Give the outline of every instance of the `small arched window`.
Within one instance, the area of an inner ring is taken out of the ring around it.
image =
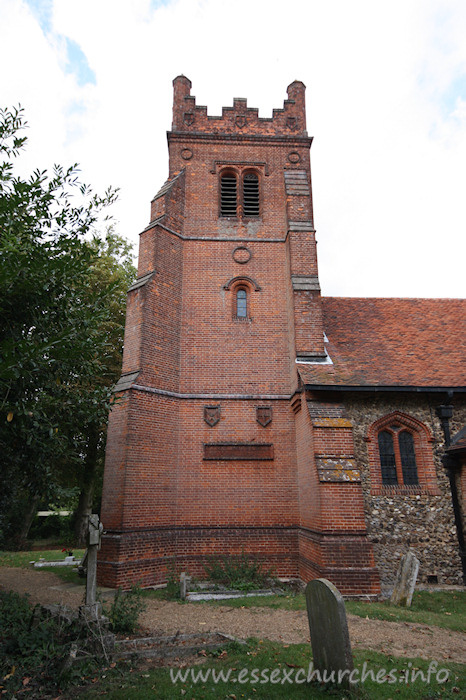
[[[259,179],[256,173],[248,172],[243,175],[243,215],[246,217],[254,217],[259,216]]]
[[[241,288],[236,291],[236,318],[247,318],[247,293],[245,289]]]
[[[231,172],[227,172],[221,175],[220,212],[221,216],[230,217],[237,217],[237,178],[235,173]]]

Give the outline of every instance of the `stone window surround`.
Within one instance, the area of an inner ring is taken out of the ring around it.
[[[371,487],[371,495],[416,495],[424,493],[431,495],[440,495],[440,490],[438,486],[432,448],[435,441],[428,427],[415,418],[399,411],[395,411],[380,418],[369,427],[367,437]],[[382,475],[378,442],[378,434],[382,431],[390,428],[394,423],[399,424],[401,430],[407,430],[413,437],[419,484],[413,485],[406,485],[402,483],[391,485],[383,485],[382,480]]]

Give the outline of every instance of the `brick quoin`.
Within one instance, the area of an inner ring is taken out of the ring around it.
[[[377,594],[380,590],[379,576],[366,526],[363,491],[351,426],[340,396],[316,400],[299,375],[327,362],[313,218],[310,160],[311,139],[306,132],[305,86],[297,80],[289,86],[283,107],[266,120],[239,98],[219,116],[208,116],[206,107],[196,105],[189,79],[182,75],[174,79],[173,124],[168,136],[169,176],[152,201],[149,224],[140,235],[138,278],[129,290],[122,376],[115,389],[118,401],[110,414],[101,517],[105,528],[97,575],[100,585],[127,588],[137,582],[145,587],[164,582],[173,569],[201,576],[206,559],[212,555],[249,553],[259,558],[278,577],[329,578],[346,594]],[[225,172],[236,178],[236,209],[222,216],[221,179]],[[245,176],[257,177],[259,214],[247,215]],[[237,290],[246,291],[247,313],[237,315]]]

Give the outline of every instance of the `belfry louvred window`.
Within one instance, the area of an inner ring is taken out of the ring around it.
[[[260,213],[259,178],[256,172],[247,171],[239,178],[235,172],[229,171],[225,171],[221,174],[220,181],[220,217],[241,217],[248,218],[259,217]]]
[[[237,176],[233,173],[227,172],[221,176],[221,216],[228,217],[237,217]]]
[[[246,217],[252,217],[259,216],[259,180],[257,174],[248,172],[243,176],[243,215]]]

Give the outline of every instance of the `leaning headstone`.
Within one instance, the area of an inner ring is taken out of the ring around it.
[[[410,549],[401,559],[399,567],[396,576],[394,588],[391,597],[390,602],[395,605],[408,607],[411,606],[412,599],[418,573],[420,563],[414,554]]]
[[[305,592],[310,632],[314,668],[319,672],[322,679],[327,682],[336,682],[344,685],[348,684],[350,674],[353,669],[353,661],[345,608],[343,599],[337,588],[329,581],[325,579],[317,579],[309,582],[306,587]]]
[[[181,600],[186,600],[187,588],[187,577],[185,572],[180,573],[180,596]]]
[[[85,605],[80,607],[80,614],[88,619],[98,619],[101,615],[101,604],[97,602],[97,551],[100,547],[101,536],[103,531],[103,527],[97,514],[93,514],[89,516],[87,541],[88,546],[87,551],[87,566],[86,589]]]

